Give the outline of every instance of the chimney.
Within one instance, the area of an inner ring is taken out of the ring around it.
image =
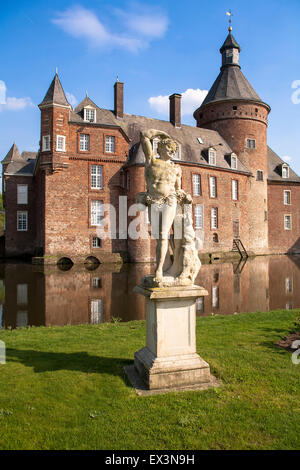
[[[175,94],[177,93],[173,94],[169,97],[170,103],[170,122],[176,127],[181,127],[181,94]]]
[[[124,83],[120,82],[117,80],[114,85],[114,112],[117,118],[123,118],[124,108],[123,91],[124,87]]]

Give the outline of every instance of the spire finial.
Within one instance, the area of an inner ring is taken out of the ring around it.
[[[228,30],[231,34],[232,28],[232,18],[233,14],[231,10],[230,10],[226,12],[226,14],[229,18],[229,26]]]
[[[58,67],[56,67],[56,75],[58,75]]]
[[[117,74],[116,81],[117,82],[119,82],[119,76]]]
[[[88,98],[88,91],[86,89],[86,98]]]

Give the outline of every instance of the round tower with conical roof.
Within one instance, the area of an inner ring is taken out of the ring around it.
[[[267,188],[268,163],[267,150],[267,137],[268,115],[271,108],[263,102],[241,71],[239,60],[241,49],[232,34],[232,28],[229,28],[229,33],[220,51],[222,58],[222,64],[220,73],[201,106],[193,113],[197,123],[197,127],[217,130],[228,143],[233,151],[253,174],[249,179],[248,189],[249,251],[256,253],[268,253]]]

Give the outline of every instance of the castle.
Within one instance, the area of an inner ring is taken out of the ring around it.
[[[300,178],[267,144],[269,105],[263,102],[242,73],[239,61],[240,47],[229,28],[229,33],[220,50],[222,58],[221,71],[201,106],[194,113],[196,127],[181,124],[181,94],[170,95],[170,113],[169,122],[124,113],[124,84],[118,81],[114,84],[114,110],[101,109],[87,96],[74,110],[68,102],[57,73],[39,107],[41,112],[41,126],[40,147],[38,152],[19,152],[15,143],[2,162],[3,168],[3,197],[6,216],[5,239],[5,253],[7,257],[29,255],[48,263],[55,263],[66,257],[77,263],[96,258],[99,262],[125,260],[138,262],[155,260],[155,240],[134,240],[125,236],[119,225],[121,195],[127,197],[127,208],[135,202],[136,194],[146,190],[144,172],[144,155],[140,143],[140,130],[157,129],[167,132],[178,144],[178,151],[173,161],[182,168],[182,188],[193,196],[194,227],[202,245],[201,253],[216,257],[220,254],[229,253],[234,249],[252,254],[300,253]],[[116,239],[100,239],[96,228],[102,225],[103,205],[110,203],[118,214]],[[127,225],[135,218],[131,215],[127,215]],[[152,147],[156,151],[157,141]]]

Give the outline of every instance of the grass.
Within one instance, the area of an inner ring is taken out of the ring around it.
[[[7,365],[0,365],[0,449],[158,449],[300,449],[300,404],[299,381],[300,365],[294,365],[291,360],[291,353],[275,347],[274,343],[290,332],[295,320],[295,312],[278,311],[266,313],[257,313],[226,317],[218,316],[197,319],[197,338],[198,352],[211,366],[212,371],[222,382],[222,388],[198,392],[173,393],[140,398],[124,379],[123,366],[132,362],[134,352],[145,345],[145,322],[137,322],[96,325],[56,327],[41,327],[0,332],[0,340],[5,341],[7,349]]]

